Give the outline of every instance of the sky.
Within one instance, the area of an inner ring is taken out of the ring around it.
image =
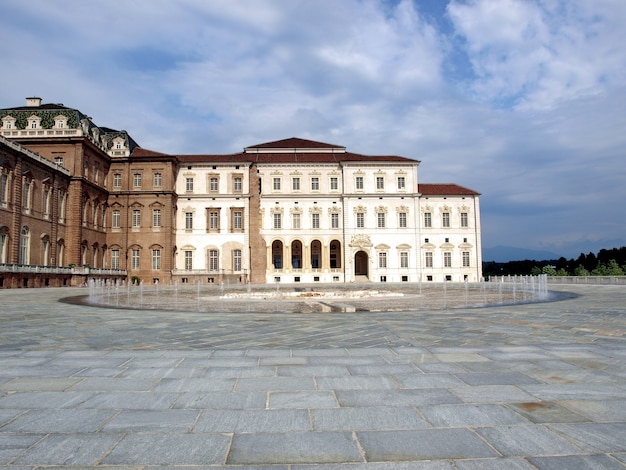
[[[565,258],[626,245],[626,22],[626,0],[128,0],[120,2],[101,0],[2,2],[0,21],[0,108],[25,105],[25,97],[38,96],[46,103],[62,103],[91,116],[97,125],[127,131],[142,147],[170,154],[238,152],[248,146],[295,136],[345,146],[351,152],[374,155],[398,155],[419,160],[420,183],[455,183],[480,192],[483,249],[502,246],[549,251]]]

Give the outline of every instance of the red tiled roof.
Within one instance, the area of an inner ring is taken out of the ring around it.
[[[305,148],[309,149],[318,148],[339,148],[343,149],[345,147],[336,145],[320,142],[299,138],[294,137],[271,142],[254,145],[247,147],[247,149],[256,149],[254,148],[263,149],[274,148],[278,149],[293,148]]]
[[[170,156],[170,155],[139,147],[135,147],[132,152],[131,155],[134,157],[143,157],[164,156]]]
[[[235,153],[233,154],[197,154],[177,155],[178,158],[181,163],[204,163],[202,162],[211,163],[241,163],[243,164],[250,163],[250,157],[243,153]]]
[[[456,184],[451,184],[447,183],[443,184],[431,184],[420,183],[418,186],[418,192],[424,195],[481,195],[477,192],[468,188],[463,187]]]

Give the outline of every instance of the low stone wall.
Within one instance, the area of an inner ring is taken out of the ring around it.
[[[587,284],[610,285],[626,285],[626,276],[548,276],[548,284]]]

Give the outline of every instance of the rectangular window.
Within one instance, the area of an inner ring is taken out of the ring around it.
[[[193,269],[193,251],[184,251],[184,266],[185,270],[189,271]]]
[[[330,180],[330,190],[333,191],[337,191],[338,189],[338,178],[336,177],[331,177]]]
[[[431,252],[426,252],[425,255],[425,267],[430,268],[434,267],[433,266],[433,253]]]
[[[468,227],[468,213],[464,212],[462,212],[461,215],[461,227]]]
[[[212,250],[209,250],[209,261],[208,265],[210,271],[218,271],[219,267],[219,263],[218,250]]]
[[[381,252],[379,253],[378,254],[378,267],[381,268],[387,268],[387,253],[385,252]]]
[[[399,227],[402,228],[406,228],[407,226],[407,214],[404,212],[400,212],[399,215]]]
[[[426,213],[424,213],[424,227],[429,228],[433,227],[432,226],[432,214],[428,212]]]
[[[397,181],[398,190],[404,190],[406,187],[405,177],[399,177],[398,176]]]
[[[465,251],[463,252],[462,253],[462,259],[463,267],[470,267],[470,252],[466,251]]]
[[[452,266],[452,261],[451,252],[444,252],[444,267],[448,268]]]
[[[153,212],[153,227],[157,228],[160,227],[161,227],[161,210],[159,209],[154,209]]]
[[[141,211],[137,209],[133,209],[132,214],[132,227],[135,228],[140,228],[141,224]]]
[[[336,213],[332,213],[331,216],[331,228],[335,229],[339,228],[339,214]]]
[[[311,225],[313,229],[319,229],[320,227],[320,216],[318,213],[314,213],[310,215],[312,216],[311,223],[313,225]]]
[[[362,212],[358,212],[356,215],[356,224],[357,228],[364,228],[365,224],[364,222],[365,214]]]
[[[281,229],[282,227],[282,214],[278,213],[274,213],[276,214],[273,214],[273,225],[274,229]]]
[[[238,249],[234,249],[236,250],[233,250],[233,271],[236,272],[241,272],[242,270],[242,251]]]
[[[217,177],[210,177],[209,180],[209,191],[212,192],[218,192],[219,190],[219,178]]]
[[[118,189],[121,188],[121,174],[117,173],[116,172],[113,176],[113,187],[114,189]]]
[[[63,166],[63,164],[64,158],[61,156],[55,156],[54,159],[55,164],[60,165],[58,166]]]
[[[188,230],[192,230],[193,228],[193,212],[185,212],[185,229]]]
[[[311,180],[311,190],[314,191],[319,191],[320,187],[319,186],[319,177],[312,177]]]
[[[131,269],[134,270],[138,270],[140,267],[140,250],[138,249],[133,249],[131,252]]]
[[[185,191],[188,192],[193,192],[194,188],[194,179],[191,177],[186,177],[185,184]]]
[[[298,177],[293,177],[292,180],[292,190],[295,191],[300,191],[300,178]]]
[[[301,228],[301,217],[300,213],[293,213],[292,216],[292,229],[296,229],[297,230]]]
[[[117,229],[119,229],[121,225],[121,214],[120,210],[113,210],[112,213],[112,228]]]
[[[158,249],[153,249],[152,252],[152,269],[155,270],[160,270],[161,268],[161,251]]]
[[[139,173],[135,173],[133,176],[133,184],[134,188],[141,188],[142,184],[142,175]]]
[[[23,192],[23,208],[27,210],[30,209],[30,201],[31,187],[31,183],[28,179],[24,181]]]
[[[377,190],[383,190],[384,188],[384,177],[380,176],[376,177],[376,186]]]
[[[402,252],[400,252],[400,267],[403,268],[408,268],[409,266],[409,259],[408,252],[404,251]]]
[[[445,227],[450,227],[450,214],[446,212],[445,212],[443,213],[442,214],[442,226]]]
[[[281,178],[277,177],[274,177],[273,180],[273,190],[276,191],[280,191],[281,187]]]
[[[214,209],[210,209],[208,212],[208,231],[212,232],[216,232],[219,231],[219,211]]]
[[[380,228],[385,228],[385,214],[384,212],[380,212],[378,213],[377,214],[377,227]]]
[[[115,250],[111,250],[111,268],[114,269],[120,269],[120,263],[119,265],[120,257],[120,251],[117,249],[113,249]]]
[[[243,227],[243,212],[240,210],[234,210],[232,214],[233,216],[232,226],[234,231],[242,231]]]
[[[158,172],[157,172],[153,174],[153,186],[156,188],[160,188],[162,185],[162,174]]]
[[[355,179],[355,184],[356,190],[363,190],[364,188],[364,178],[361,176],[357,176]]]
[[[233,191],[239,193],[241,193],[243,189],[243,182],[242,177],[234,177],[233,180]]]
[[[43,196],[43,217],[47,219],[50,215],[50,190],[46,187],[44,187]],[[97,221],[94,216],[94,223],[97,223]],[[97,207],[93,210],[97,210]]]
[[[1,174],[0,177],[0,202],[4,207],[8,201],[8,175],[6,174]]]

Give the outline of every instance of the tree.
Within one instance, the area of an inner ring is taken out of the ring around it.
[[[577,276],[589,276],[590,274],[588,270],[582,265],[578,265],[575,269],[574,271],[574,275]]]
[[[553,267],[555,266],[547,265],[542,268],[542,273],[547,275],[550,276],[555,276],[556,274],[556,269]]]

